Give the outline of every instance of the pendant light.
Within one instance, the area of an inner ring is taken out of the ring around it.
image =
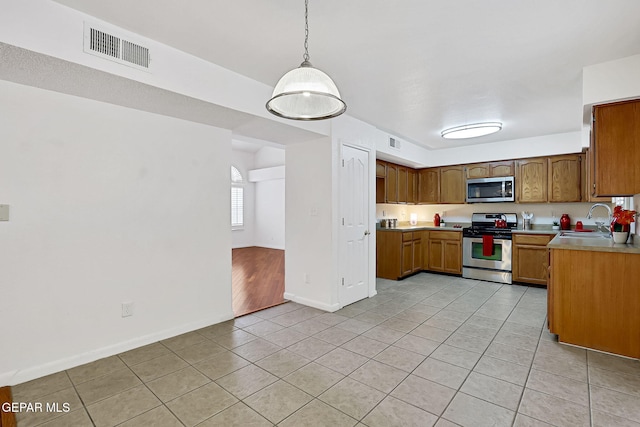
[[[313,67],[309,61],[308,44],[308,0],[305,0],[305,34],[303,62],[299,67],[292,70],[283,75],[276,85],[271,98],[266,105],[267,110],[276,116],[296,120],[321,120],[336,117],[345,112],[346,107],[335,84],[328,75],[318,69]]]

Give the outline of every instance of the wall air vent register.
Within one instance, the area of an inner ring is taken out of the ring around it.
[[[149,70],[150,64],[150,58],[149,49],[141,45],[109,33],[101,29],[94,25],[85,22],[84,29],[84,52],[111,60],[118,63],[144,70]]]

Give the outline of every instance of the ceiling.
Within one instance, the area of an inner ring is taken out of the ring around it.
[[[582,67],[640,53],[640,0],[541,0],[537,1],[483,0],[430,1],[422,0],[311,0],[309,7],[309,51],[313,65],[332,76],[348,106],[347,113],[401,138],[435,149],[576,131],[582,128]],[[133,32],[166,44],[272,86],[286,71],[299,65],[302,60],[304,35],[304,0],[192,0],[185,2],[170,0],[56,0],[61,3]],[[504,129],[495,135],[460,141],[443,140],[439,132],[445,128],[483,121],[501,121]]]

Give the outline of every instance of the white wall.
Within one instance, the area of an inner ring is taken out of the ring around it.
[[[591,106],[595,104],[640,97],[640,80],[638,76],[640,73],[640,54],[590,66],[583,68],[583,102],[586,110],[590,112]]]
[[[581,139],[583,134],[579,131],[525,138],[500,142],[459,147],[443,150],[439,150],[434,164],[439,166],[446,165],[513,159],[574,153],[578,153],[582,151]]]
[[[243,185],[244,201],[244,226],[242,229],[232,230],[232,248],[238,248],[255,246],[255,233],[256,229],[255,218],[256,205],[255,203],[256,185],[248,180],[249,171],[254,169],[254,153],[245,151],[232,150],[231,157],[231,164],[236,167],[242,175],[245,184]]]
[[[233,317],[231,305],[231,242],[229,202],[231,135],[229,131],[6,82],[0,81],[0,203],[11,205],[11,221],[0,223],[0,276],[3,305],[0,316],[4,345],[0,354],[0,385],[15,384]],[[121,302],[134,301],[134,316],[121,319]]]
[[[256,169],[274,167],[281,166],[285,165],[286,153],[284,148],[279,148],[264,146],[254,154],[254,166]]]
[[[583,135],[581,131],[547,135],[513,140],[436,150],[428,150],[406,141],[401,141],[401,145],[399,150],[388,148],[387,138],[377,139],[376,151],[379,157],[383,159],[417,168],[469,163],[554,155],[581,152]]]
[[[328,311],[336,311],[339,307],[333,296],[337,287],[333,248],[333,234],[335,225],[333,215],[332,176],[334,172],[332,143],[330,138],[321,138],[317,140],[286,146],[287,167],[286,171],[285,212],[287,218],[285,229],[286,242],[285,261],[286,268],[285,277],[285,298]],[[304,274],[309,275],[309,283],[304,282]],[[311,208],[317,210],[317,215],[311,215]]]
[[[285,178],[280,179],[273,179],[256,182],[256,223],[255,246],[284,250],[285,248]]]
[[[375,168],[376,148],[388,139],[388,134],[377,129],[375,127],[349,116],[342,116],[332,122],[332,137],[336,146],[341,150],[341,145],[351,145],[369,151],[369,229],[371,233],[369,237],[369,280],[368,289],[369,297],[375,296],[377,292],[376,287],[376,246],[375,221],[376,215],[375,211],[376,187]],[[343,273],[347,268],[344,264],[345,257],[341,251],[345,248],[339,247],[342,238],[338,232],[336,256],[338,256],[337,263],[340,277],[344,277]],[[339,175],[334,177],[335,182],[334,191],[340,201],[340,182]],[[339,205],[336,214],[337,229],[341,231],[341,206]]]
[[[632,56],[590,66],[583,68],[583,124],[582,145],[587,148],[590,144],[590,134],[592,107],[595,105],[640,97],[640,59],[640,55]]]
[[[285,205],[285,178],[256,181],[256,217],[255,246],[285,250],[285,220],[286,216]],[[266,146],[256,152],[254,156],[254,165],[256,169],[279,167],[285,165],[285,149]]]

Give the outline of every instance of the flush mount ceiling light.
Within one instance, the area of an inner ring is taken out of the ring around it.
[[[440,133],[442,137],[448,139],[462,139],[471,138],[488,135],[500,131],[502,128],[502,123],[496,122],[487,122],[483,123],[471,124],[456,127],[444,130]]]
[[[346,107],[335,84],[328,75],[318,69],[313,67],[309,61],[308,46],[308,0],[305,0],[305,37],[304,46],[305,52],[303,56],[304,60],[299,67],[288,72],[279,80],[275,87],[271,98],[266,105],[267,110],[276,116],[296,120],[319,120],[331,118],[338,116],[345,112]]]

